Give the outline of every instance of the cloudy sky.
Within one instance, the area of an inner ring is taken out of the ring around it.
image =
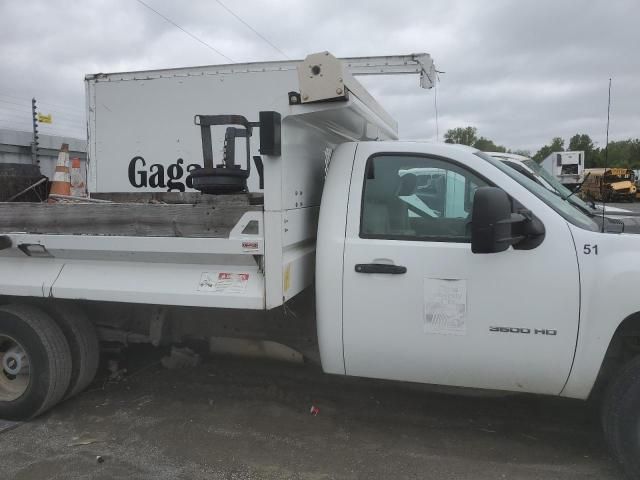
[[[303,58],[307,53],[328,50],[337,56],[357,56],[430,52],[442,73],[437,90],[439,139],[449,127],[473,125],[484,136],[513,149],[536,150],[556,135],[567,139],[576,132],[587,133],[600,145],[604,145],[608,78],[613,77],[611,121],[611,139],[640,138],[640,2],[636,0],[578,1],[506,1],[348,0],[220,0],[265,38],[266,42],[214,0],[144,0],[147,4],[222,53],[212,51],[135,0],[20,0],[0,0],[0,128],[30,129],[30,97],[38,97],[43,113],[53,113],[54,123],[41,131],[82,136],[84,129],[84,74],[91,73],[229,63],[225,56],[236,62],[271,60]],[[368,77],[362,81],[399,123],[403,138],[436,140],[435,92],[418,89],[417,77]]]

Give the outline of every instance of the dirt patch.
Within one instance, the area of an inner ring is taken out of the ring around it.
[[[48,414],[0,436],[0,473],[3,479],[65,478],[324,479],[394,478],[481,479],[511,478],[526,479],[620,479],[620,472],[605,451],[595,412],[582,402],[529,396],[465,396],[435,393],[425,386],[327,376],[314,367],[253,360],[209,359],[196,368],[167,370],[159,366],[160,351],[155,360],[144,354],[145,360],[127,365],[128,376],[113,384],[102,378],[89,391],[65,403]],[[312,404],[320,409],[316,417],[310,413]]]

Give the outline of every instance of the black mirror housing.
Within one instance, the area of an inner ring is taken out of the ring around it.
[[[538,247],[543,241],[546,235],[544,224],[528,210],[522,208],[516,213],[512,213],[512,204],[507,194],[502,190],[496,187],[480,187],[475,192],[473,205],[471,225],[471,248],[473,253],[498,253],[506,250],[512,245],[519,250],[528,250]]]
[[[481,187],[476,190],[473,203],[471,229],[471,247],[473,253],[496,253],[504,251],[512,244],[511,233],[512,228],[511,219],[511,203],[506,193],[501,189],[494,187]]]

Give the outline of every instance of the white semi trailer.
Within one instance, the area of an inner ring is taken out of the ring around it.
[[[584,151],[563,151],[561,152],[554,152],[548,155],[541,163],[543,167],[560,181],[563,185],[571,190],[582,182],[584,173]]]
[[[96,371],[98,340],[162,344],[196,338],[218,343],[230,338],[287,346],[320,363],[326,373],[561,396],[584,399],[605,389],[602,417],[606,439],[630,476],[640,474],[640,305],[631,288],[640,278],[640,239],[579,210],[569,202],[501,162],[472,148],[456,145],[397,141],[397,124],[353,77],[352,73],[416,72],[425,88],[434,80],[434,67],[428,55],[344,60],[321,52],[301,62],[235,65],[87,76],[89,128],[89,190],[101,203],[65,204],[0,204],[0,418],[29,418],[84,389]]]

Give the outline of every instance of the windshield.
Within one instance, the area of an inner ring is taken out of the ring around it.
[[[482,152],[475,152],[476,155],[484,159],[516,181],[553,209],[565,219],[576,226],[592,231],[599,231],[598,225],[590,218],[575,207],[570,201],[573,197],[569,200],[566,200],[557,193],[552,192],[538,183],[528,178],[514,169],[506,165],[502,162]],[[572,192],[566,190],[569,194]]]
[[[532,159],[523,160],[523,163],[552,187],[557,192],[564,198],[567,198],[573,193],[567,188],[554,176]],[[574,195],[569,198],[569,199],[573,204],[586,211],[591,211],[595,210],[578,197]]]

